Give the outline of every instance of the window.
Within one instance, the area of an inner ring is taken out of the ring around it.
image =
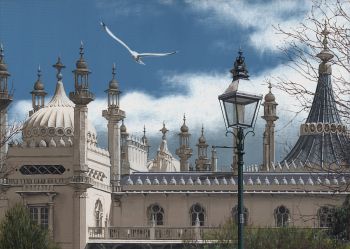
[[[98,199],[95,204],[95,223],[96,227],[102,227],[103,213],[103,207],[101,202],[100,199]]]
[[[239,219],[238,218],[238,205],[237,205],[233,208],[232,209],[232,216],[235,222],[238,224]],[[245,206],[243,209],[244,219],[244,224],[247,224],[248,222],[248,214],[249,216],[248,210]]]
[[[40,207],[30,206],[29,209],[31,219],[43,228],[48,229],[49,220],[49,211],[48,207],[42,206]]]
[[[191,225],[194,226],[196,225],[198,219],[200,227],[201,226],[204,226],[205,222],[205,211],[203,207],[199,204],[197,203],[191,206],[190,211]]]
[[[65,172],[65,168],[61,165],[24,165],[20,167],[19,171],[24,175],[36,175],[57,174],[61,175],[62,174]]]
[[[288,225],[290,221],[290,213],[288,209],[284,206],[283,205],[276,208],[274,213],[275,217],[276,228],[277,227],[284,227],[288,226]]]
[[[164,225],[164,209],[160,206],[157,204],[152,204],[148,209],[148,218],[149,224],[152,224],[154,220],[155,224],[156,225]]]
[[[331,227],[332,222],[334,215],[335,209],[331,207],[327,206],[324,206],[319,208],[318,213],[319,227]]]

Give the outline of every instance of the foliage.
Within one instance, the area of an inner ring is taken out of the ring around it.
[[[5,216],[0,225],[0,249],[56,249],[58,248],[53,242],[47,230],[42,228],[31,220],[28,210],[21,204],[17,204],[6,212]]]
[[[344,240],[349,241],[350,239],[350,198],[348,195],[342,206],[335,209],[331,230],[331,234],[337,238],[339,240]]]
[[[326,230],[307,228],[286,227],[280,228],[257,228],[245,227],[245,235],[244,248],[249,249],[264,249],[268,248],[279,249],[345,249],[347,248],[345,244],[338,240],[334,239],[328,235],[328,231]],[[186,249],[193,249],[197,248],[208,249],[217,249],[236,248],[237,244],[237,227],[234,222],[230,221],[217,231],[205,234],[204,239],[208,241],[213,240],[217,242],[213,243],[209,243],[205,245],[195,244],[190,244],[186,245]]]

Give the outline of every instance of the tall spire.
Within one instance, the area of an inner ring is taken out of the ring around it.
[[[179,143],[179,147],[176,151],[176,155],[178,155],[180,159],[180,170],[183,171],[189,171],[189,164],[188,159],[191,157],[193,150],[190,148],[189,141],[191,135],[188,128],[186,124],[186,117],[184,113],[183,120],[183,124],[180,129],[180,133],[178,135],[180,139]]]
[[[274,94],[273,94],[271,90],[272,88],[271,82],[270,81],[268,85],[269,91],[265,96],[263,105],[264,107],[264,114],[262,117],[266,122],[265,129],[263,137],[263,171],[268,171],[270,167],[271,169],[271,164],[275,162],[275,121],[279,118],[276,114],[276,108],[278,104],[276,103]]]
[[[207,171],[211,170],[210,167],[210,160],[208,159],[207,150],[208,145],[206,141],[206,139],[204,135],[204,127],[202,124],[201,135],[200,137],[199,137],[197,146],[198,150],[198,158],[195,160],[196,168],[197,171]]]
[[[121,93],[119,89],[118,83],[115,78],[115,64],[113,64],[112,71],[112,79],[109,83],[108,88],[105,92],[107,93],[108,103],[107,109],[102,111],[102,115],[108,122],[108,148],[110,155],[111,169],[111,173],[110,177],[112,186],[115,187],[120,186],[121,168],[122,159],[121,158],[122,148],[125,144],[124,129],[125,127],[123,122],[122,124],[123,128],[122,132],[119,126],[119,122],[123,120],[126,115],[124,111],[120,109],[119,102],[119,94]]]
[[[313,167],[326,168],[344,165],[349,166],[350,162],[350,156],[349,140],[346,127],[342,123],[336,104],[332,87],[331,78],[332,71],[331,66],[332,64],[330,60],[334,57],[333,53],[329,50],[327,37],[330,33],[327,29],[327,24],[326,22],[323,32],[322,30],[323,39],[322,41],[323,47],[322,51],[316,56],[322,60],[319,66],[319,73],[318,82],[310,111],[305,123],[300,126],[300,136],[294,147],[284,160],[288,163],[294,162],[298,165],[307,163]]]

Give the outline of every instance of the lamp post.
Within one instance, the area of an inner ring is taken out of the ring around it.
[[[244,249],[244,216],[243,207],[244,209],[243,200],[243,155],[245,154],[244,149],[244,142],[245,136],[253,130],[244,133],[245,128],[254,128],[255,123],[262,96],[255,95],[238,91],[238,84],[240,79],[248,79],[248,72],[245,65],[241,49],[235,62],[234,67],[231,71],[233,75],[233,81],[224,93],[218,96],[227,131],[233,134],[236,139],[236,149],[238,173],[238,249]],[[228,131],[229,128],[236,129],[236,135],[234,132]]]

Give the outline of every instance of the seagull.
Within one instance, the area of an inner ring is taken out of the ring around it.
[[[125,47],[129,52],[134,60],[138,63],[144,65],[146,64],[141,60],[144,57],[155,57],[172,55],[177,53],[177,51],[165,53],[139,53],[131,49],[120,39],[113,34],[103,21],[100,22],[100,23],[103,28],[107,33],[110,36],[115,40]]]

